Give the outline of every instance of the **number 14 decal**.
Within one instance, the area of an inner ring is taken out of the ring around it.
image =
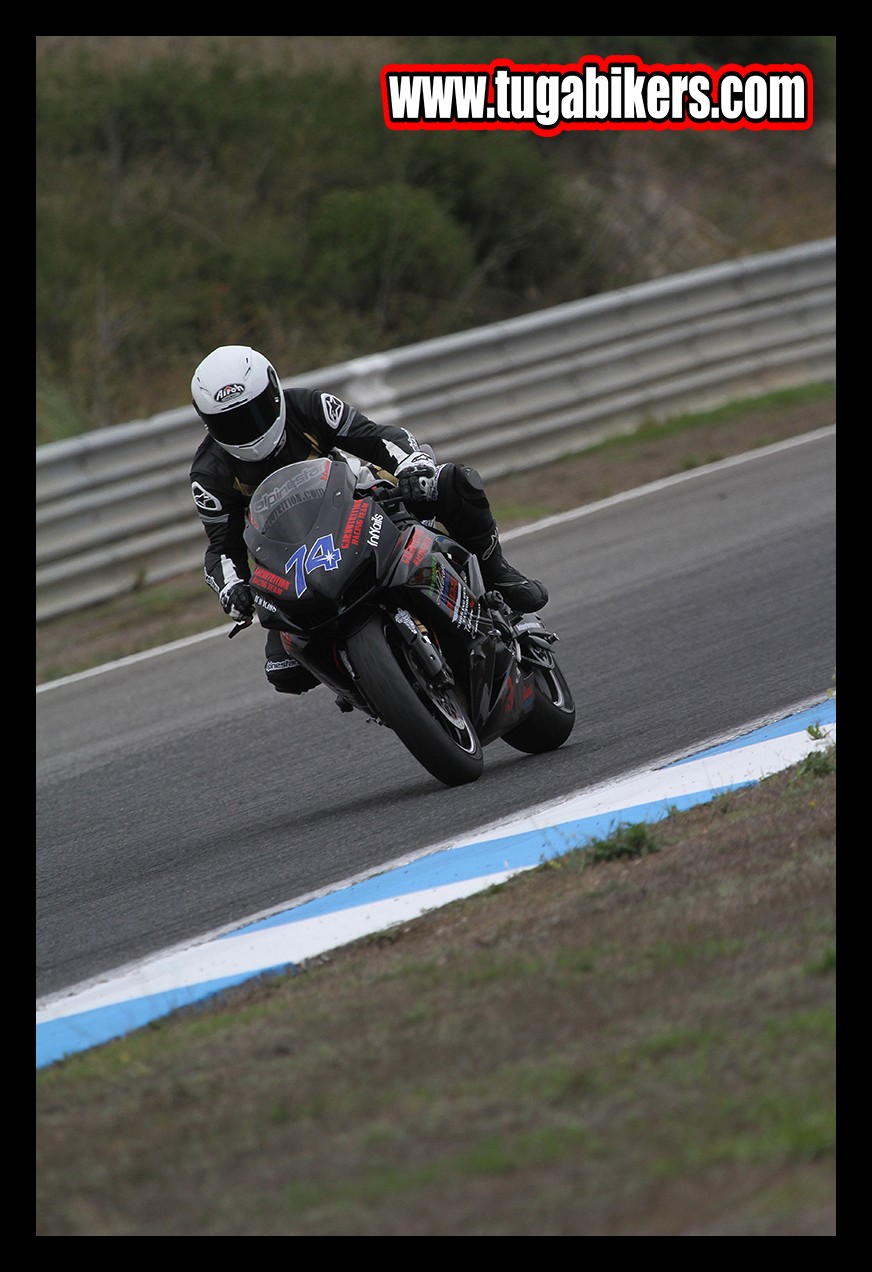
[[[310,550],[306,544],[301,545],[288,560],[285,567],[285,573],[289,574],[293,568],[296,595],[299,599],[307,588],[306,575],[316,569],[334,570],[338,568],[341,558],[341,551],[335,547],[332,534],[328,534],[318,539]]]

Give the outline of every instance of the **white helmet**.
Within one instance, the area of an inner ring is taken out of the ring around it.
[[[191,387],[194,406],[214,440],[235,458],[251,462],[265,459],[281,446],[285,439],[286,404],[276,371],[263,355],[247,346],[224,346],[216,349],[201,362],[193,375]]]

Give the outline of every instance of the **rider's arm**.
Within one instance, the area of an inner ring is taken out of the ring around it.
[[[220,595],[224,588],[238,581],[248,582],[250,575],[247,551],[243,538],[247,497],[237,490],[198,453],[190,472],[192,493],[207,539],[204,561],[205,579],[210,588]]]
[[[294,389],[286,393],[289,413],[296,418],[302,431],[307,433],[323,454],[335,447],[352,454],[392,474],[400,463],[420,449],[417,440],[407,429],[391,424],[378,424],[358,410],[333,394],[313,389]]]

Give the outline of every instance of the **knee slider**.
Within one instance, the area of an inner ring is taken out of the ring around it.
[[[440,481],[444,482],[446,477],[452,492],[464,502],[484,507],[489,506],[484,487],[484,482],[479,472],[475,469],[466,465],[450,465],[446,464],[443,468]]]

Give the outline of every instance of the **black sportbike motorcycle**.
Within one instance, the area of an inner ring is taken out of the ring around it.
[[[483,747],[499,738],[524,753],[543,753],[561,747],[574,728],[575,710],[572,694],[551,650],[558,637],[547,631],[538,617],[511,612],[499,592],[485,592],[477,557],[455,541],[411,516],[391,483],[379,481],[368,467],[336,450],[328,456],[285,466],[260,483],[252,497],[244,536],[254,567],[250,584],[261,625],[279,630],[287,652],[334,692],[341,710],[358,710],[391,729],[429,773],[450,787],[478,780],[483,770]]]

